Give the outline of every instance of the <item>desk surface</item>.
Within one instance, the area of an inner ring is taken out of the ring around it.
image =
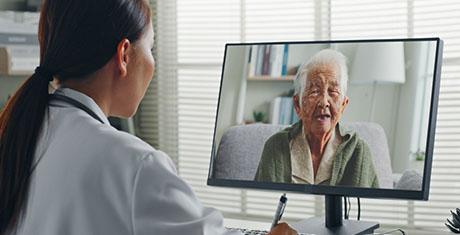
[[[271,226],[270,222],[263,222],[244,220],[225,218],[224,223],[226,227],[243,228],[261,230],[269,230],[270,226]],[[441,235],[451,235],[454,233],[451,233],[447,228],[444,230],[418,230],[402,229],[409,235],[434,235],[432,234]],[[384,226],[376,230],[376,234],[387,232],[391,230],[398,228],[396,227],[390,227]],[[391,235],[398,235],[398,232],[393,232],[395,233],[391,233]]]

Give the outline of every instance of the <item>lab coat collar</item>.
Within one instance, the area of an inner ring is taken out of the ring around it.
[[[90,97],[83,93],[70,88],[60,88],[55,91],[56,94],[60,94],[76,100],[86,106],[96,114],[106,125],[110,125],[108,118],[105,115],[101,109],[94,100]],[[66,106],[70,106],[72,105],[62,102],[58,101],[56,101],[65,104]]]

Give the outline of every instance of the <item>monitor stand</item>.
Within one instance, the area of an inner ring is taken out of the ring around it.
[[[326,208],[325,218],[314,217],[291,224],[299,233],[315,234],[320,235],[334,235],[341,234],[339,235],[362,234],[372,234],[379,226],[379,224],[375,222],[358,221],[348,220],[342,220],[342,196],[329,195],[325,195],[325,210]]]

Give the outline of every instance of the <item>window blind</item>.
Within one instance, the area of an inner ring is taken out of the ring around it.
[[[413,2],[413,34],[418,37],[425,36],[440,36],[444,41],[444,55],[439,102],[437,127],[433,160],[432,176],[430,198],[429,202],[414,202],[414,226],[423,227],[442,227],[445,220],[446,214],[449,215],[449,210],[460,205],[460,173],[459,169],[460,143],[460,109],[460,97],[458,92],[460,88],[460,41],[460,5],[459,1],[445,0],[433,2],[424,0],[418,0]]]
[[[289,41],[310,40],[314,39],[315,12],[314,1],[309,1],[287,0],[288,1],[274,0],[247,0],[243,2],[245,10],[244,15],[244,21],[242,25],[244,28],[244,35],[241,36],[248,42],[281,41]]]
[[[331,3],[331,39],[356,39],[379,38],[387,38],[396,37],[398,38],[407,37],[407,2],[398,0],[362,0],[336,1],[332,0]]]
[[[165,152],[177,163],[178,159],[178,127],[177,122],[178,118],[177,91],[177,13],[175,1],[159,0],[150,0],[151,7],[154,9],[152,18],[154,25],[155,41],[154,56],[156,60],[156,66],[155,75],[140,106],[136,119],[137,132],[139,136],[155,147]]]
[[[224,46],[225,42],[249,42],[286,40],[349,39],[438,36],[445,40],[444,61],[433,167],[430,202],[423,202],[398,200],[362,199],[362,218],[402,227],[423,227],[442,228],[444,219],[449,216],[448,209],[460,204],[460,173],[456,170],[460,165],[458,158],[460,154],[460,95],[460,43],[459,26],[460,4],[453,0],[428,1],[424,0],[352,0],[348,1],[254,0],[227,0],[223,1],[201,0],[156,0],[158,18],[157,25],[158,63],[158,91],[152,90],[147,99],[155,97],[155,91],[160,98],[142,106],[142,112],[152,104],[157,104],[159,109],[150,108],[152,114],[158,112],[158,118],[163,117],[163,122],[159,122],[160,130],[166,122],[165,135],[159,130],[158,141],[169,145],[169,151],[177,150],[179,172],[182,177],[192,185],[198,196],[207,205],[216,207],[224,212],[227,217],[270,221],[280,193],[252,190],[207,187],[206,182],[208,170]],[[285,214],[287,219],[302,219],[312,215],[323,215],[323,197],[289,193],[289,204]],[[353,200],[352,217],[356,216],[357,203]],[[153,119],[145,118],[146,123]]]
[[[240,38],[240,22],[241,10],[237,0],[214,1],[210,0],[177,0],[177,47],[178,115],[178,140],[179,158],[178,165],[181,176],[192,185],[198,197],[207,205],[212,205],[220,210],[232,213],[238,213],[241,206],[240,190],[221,188],[206,187],[206,182],[211,151],[215,117],[218,97],[222,58],[223,58],[224,46],[225,42],[238,42]]]

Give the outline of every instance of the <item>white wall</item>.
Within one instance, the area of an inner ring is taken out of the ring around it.
[[[395,118],[397,109],[399,85],[395,84],[382,84],[376,85],[375,90],[372,84],[363,85],[361,84],[349,84],[348,90],[347,94],[349,98],[349,103],[342,118],[342,122],[355,122],[359,121],[364,122],[375,122],[382,126],[386,134],[390,151],[390,155],[393,147],[393,143],[395,128]],[[372,114],[372,93],[375,92],[374,108]]]
[[[219,102],[218,119],[216,129],[216,148],[223,133],[231,126],[239,124],[237,118],[239,110],[239,99],[242,88],[244,89],[246,80],[245,75],[245,66],[249,47],[241,46],[228,46],[227,51],[225,65],[221,87],[220,101]]]
[[[419,150],[425,151],[428,126],[429,108],[428,103],[431,97],[427,96],[431,92],[432,80],[432,74],[431,70],[434,66],[434,47],[431,47],[429,43],[406,43],[405,48],[407,70],[406,83],[401,86],[400,98],[396,129],[395,148],[393,152],[393,160],[392,164],[393,168],[396,172],[401,172],[408,168],[412,168],[416,167],[413,163],[413,153]],[[421,172],[423,169],[415,169]]]
[[[290,46],[289,44],[288,55],[288,66],[292,67],[293,66],[298,66],[302,64],[312,56],[321,50],[330,47],[326,44],[310,44],[306,47],[305,44],[291,44]]]

